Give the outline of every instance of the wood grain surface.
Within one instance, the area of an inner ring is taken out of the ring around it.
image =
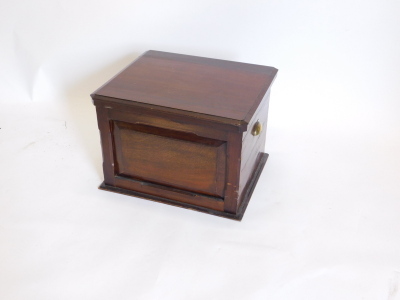
[[[271,67],[235,62],[154,51],[148,51],[130,65],[106,84],[93,93],[93,97],[104,96],[193,112],[244,121],[249,121],[256,108],[275,78],[277,70]]]
[[[148,51],[125,69],[91,95],[96,106],[103,153],[104,182],[100,188],[112,191],[142,197],[235,219],[241,219],[249,201],[268,156],[264,151],[266,135],[270,87],[277,73],[275,68],[256,65],[154,51]],[[252,127],[258,122],[263,125],[259,135],[251,134]]]

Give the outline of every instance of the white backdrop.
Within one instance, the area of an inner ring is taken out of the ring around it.
[[[109,299],[333,299],[400,299],[400,21],[400,2],[393,0],[357,0],[185,1],[127,1],[57,0],[8,1],[0,0],[0,300]],[[272,90],[266,148],[270,156],[242,222],[237,222],[153,202],[96,190],[102,179],[100,145],[94,109],[89,94],[143,52],[150,49],[268,65],[280,69]]]

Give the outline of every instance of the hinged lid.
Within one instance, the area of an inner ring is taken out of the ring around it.
[[[272,67],[214,59],[155,51],[146,52],[126,68],[97,90],[91,95],[94,100],[106,97],[124,100],[133,104],[136,102],[186,111],[239,121],[237,125],[247,125],[257,108],[260,102],[274,80],[278,70]]]

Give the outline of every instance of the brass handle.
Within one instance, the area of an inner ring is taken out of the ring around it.
[[[260,134],[262,130],[262,125],[258,120],[254,125],[252,129],[251,134],[254,136],[256,136]]]

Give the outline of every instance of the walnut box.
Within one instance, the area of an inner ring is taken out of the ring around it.
[[[147,51],[91,95],[97,112],[98,126],[100,131],[103,160],[104,181],[100,187],[102,189],[192,209],[232,219],[241,220],[268,156],[264,151],[270,90],[271,85],[277,73],[277,69],[271,67],[155,51]]]

